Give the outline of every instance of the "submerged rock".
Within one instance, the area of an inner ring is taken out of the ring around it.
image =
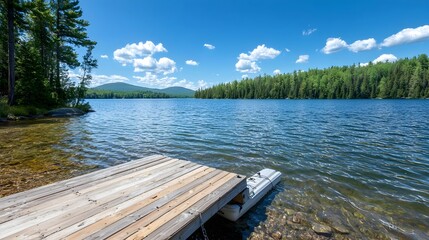
[[[347,227],[346,227],[340,223],[336,222],[335,221],[332,225],[332,228],[337,232],[343,234],[349,234],[350,232]]]
[[[284,211],[288,214],[286,215],[291,215],[295,213],[296,212],[292,209],[285,208]]]
[[[292,221],[294,223],[299,223],[303,222],[304,218],[304,214],[300,212],[296,212],[293,216]]]
[[[332,234],[332,230],[331,227],[330,227],[326,225],[315,223],[313,223],[312,226],[313,231],[318,234],[326,235],[330,235]]]
[[[271,237],[277,240],[281,239],[282,237],[282,233],[279,231],[277,231],[273,233],[272,232]]]
[[[49,111],[45,115],[45,116],[52,117],[67,117],[80,116],[85,114],[86,113],[81,110],[76,108],[60,108]]]

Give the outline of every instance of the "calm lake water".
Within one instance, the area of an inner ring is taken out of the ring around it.
[[[207,231],[214,238],[245,238],[251,235],[263,237],[277,231],[284,236],[306,237],[315,222],[344,230],[344,235],[337,232],[330,236],[335,239],[429,239],[429,100],[200,100],[196,99],[132,100],[89,100],[95,112],[82,117],[67,119],[50,119],[28,122],[0,125],[0,178],[0,193],[5,195],[39,185],[154,154],[160,154],[192,161],[249,176],[263,168],[272,168],[282,172],[283,177],[280,185],[255,208],[236,223],[209,222]],[[290,223],[295,212],[302,212],[303,220],[299,223]]]

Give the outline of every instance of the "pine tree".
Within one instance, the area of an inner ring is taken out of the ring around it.
[[[67,91],[70,90],[71,83],[70,85],[67,69],[73,69],[79,66],[77,58],[78,55],[73,47],[88,47],[97,43],[89,40],[87,35],[86,28],[89,24],[88,22],[82,19],[82,11],[79,5],[79,0],[52,0],[51,5],[54,11],[54,18],[55,22],[54,27],[55,62],[55,71],[53,75],[53,81],[56,96],[61,104],[67,101]]]

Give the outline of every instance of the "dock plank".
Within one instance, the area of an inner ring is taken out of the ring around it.
[[[115,178],[105,178],[102,182],[101,180],[84,185],[70,188],[68,191],[64,191],[60,194],[53,195],[48,198],[36,199],[24,205],[14,208],[14,210],[8,211],[9,214],[4,216],[0,215],[0,224],[20,217],[29,213],[34,215],[41,211],[47,212],[48,210],[53,209],[59,205],[63,205],[72,201],[77,204],[77,200],[84,200],[88,203],[95,201],[99,198],[94,194],[98,192],[106,192],[106,188],[109,188],[110,193],[115,191],[111,190],[115,183],[120,183],[122,188],[126,186],[125,183],[129,183],[129,181],[134,181],[140,176],[145,176],[152,171],[154,171],[163,166],[174,165],[178,164],[176,160],[172,159],[168,161],[159,163],[158,165],[153,166],[149,166],[143,170],[130,173],[130,174]],[[147,178],[145,180],[149,180],[152,178]],[[136,183],[130,183],[133,185]],[[54,201],[48,201],[50,200],[56,200]]]
[[[115,239],[122,238],[137,239],[167,239],[171,238],[182,239],[187,237],[191,234],[204,222],[246,187],[245,178],[235,174],[190,162],[158,155],[154,155],[77,177],[16,194],[0,199],[0,239],[104,239],[108,238]]]
[[[73,178],[33,189],[1,198],[0,199],[0,211],[10,207],[15,207],[19,205],[24,204],[43,197],[47,195],[51,195],[65,191],[71,188],[86,184],[90,182],[98,180],[110,176],[114,176],[121,173],[129,171],[129,170],[137,167],[146,165],[150,163],[159,161],[167,157],[160,155],[155,155],[149,157],[128,162],[128,163],[119,165],[101,170]]]

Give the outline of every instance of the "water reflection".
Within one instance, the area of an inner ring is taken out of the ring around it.
[[[0,196],[7,195],[17,192],[26,190],[60,180],[66,179],[90,168],[87,164],[76,160],[72,144],[70,139],[76,139],[77,134],[73,134],[67,127],[71,122],[67,119],[45,119],[41,120],[27,121],[8,124],[0,126],[0,136],[2,136],[2,141],[0,141]]]
[[[79,118],[42,121],[29,124],[18,124],[0,128],[0,133],[4,140],[0,143],[1,185],[2,194],[8,194],[95,169],[114,165],[152,154],[161,154],[189,160],[246,175],[250,175],[265,167],[273,168],[283,173],[282,184],[266,205],[252,210],[234,226],[233,239],[240,233],[242,237],[275,237],[308,238],[315,237],[313,229],[315,223],[325,224],[333,230],[330,237],[338,239],[408,238],[415,239],[429,238],[429,105],[429,101],[313,100],[217,100],[172,99],[168,100],[96,100],[90,101],[96,112]]]

